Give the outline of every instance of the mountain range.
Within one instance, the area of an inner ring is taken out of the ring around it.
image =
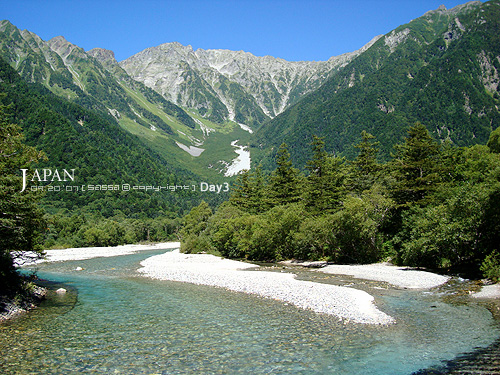
[[[372,133],[380,143],[381,157],[385,159],[389,158],[393,145],[403,139],[409,126],[417,122],[423,123],[436,139],[460,146],[466,146],[478,143],[485,144],[492,130],[500,126],[500,98],[499,94],[500,48],[500,1],[492,1],[484,3],[475,1],[447,10],[441,7],[397,28],[376,41],[371,47],[343,68],[332,74],[331,78],[317,90],[272,120],[262,125],[252,141],[255,150],[263,150],[272,158],[270,150],[285,142],[291,145],[292,157],[297,164],[304,165],[307,155],[303,152],[313,135],[324,136],[327,150],[343,156],[353,157],[357,154],[353,145],[359,142],[362,129]]]
[[[6,20],[0,22],[0,56],[28,83],[42,85],[60,98],[97,113],[122,131],[133,135],[160,160],[201,178],[220,180],[239,170],[230,164],[237,157],[235,145],[249,145],[253,163],[260,162],[271,169],[277,148],[283,141],[288,144],[294,163],[302,168],[308,156],[312,134],[325,137],[327,151],[351,158],[356,154],[352,145],[359,141],[362,129],[371,132],[380,143],[381,158],[388,158],[393,145],[401,140],[409,126],[418,121],[426,125],[435,138],[461,146],[486,142],[491,131],[500,126],[499,95],[500,41],[500,1],[483,2],[475,1],[448,10],[442,6],[384,35],[376,36],[359,50],[316,62],[291,62],[270,56],[258,57],[243,51],[193,49],[175,42],[149,48],[120,62],[116,61],[112,51],[98,48],[86,51],[59,36],[47,41],[26,30],[20,30]]]
[[[208,50],[198,49],[194,51],[191,46],[183,46],[178,43],[168,43],[147,49],[121,62],[120,66],[134,79],[143,83],[178,105],[196,110],[201,114],[216,122],[230,120],[252,126],[257,126],[281,113],[305,95],[319,88],[330,76],[333,72],[348,64],[351,60],[367,49],[376,41],[377,37],[358,51],[331,58],[327,61],[315,62],[291,62],[269,56],[257,57],[248,52],[223,50]]]

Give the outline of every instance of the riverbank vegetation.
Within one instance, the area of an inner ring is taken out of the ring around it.
[[[41,185],[42,189],[23,188],[25,183],[21,169],[31,171],[36,168],[65,166],[61,161],[67,161],[69,151],[79,151],[73,157],[71,166],[76,166],[79,184],[108,182],[114,184],[139,183],[139,177],[149,176],[142,184],[154,185],[156,176],[167,185],[169,181],[161,172],[159,177],[150,172],[156,168],[152,157],[117,150],[124,142],[125,136],[113,133],[117,146],[113,146],[113,142],[95,134],[97,141],[81,138],[88,130],[71,128],[68,122],[54,110],[47,109],[43,100],[53,100],[52,96],[43,94],[37,95],[15,77],[3,75],[2,84],[9,82],[22,87],[16,92],[0,95],[0,311],[18,307],[22,309],[32,304],[34,287],[31,281],[21,276],[16,270],[15,263],[28,253],[42,256],[43,249],[56,248],[100,246],[114,246],[128,243],[176,241],[182,210],[192,207],[193,194],[183,192],[162,195],[141,191],[98,191],[94,192],[72,191],[65,189],[49,191],[50,182]],[[47,144],[41,142],[43,151],[37,149],[33,129],[39,123],[45,128],[36,134],[47,139]],[[85,155],[93,159],[80,158],[76,155]],[[86,116],[88,122],[92,117],[90,111]],[[96,119],[96,127],[104,124]],[[115,157],[121,153],[128,157]],[[96,155],[97,149],[104,154]],[[171,201],[181,202],[178,206]],[[131,171],[128,175],[123,171]]]
[[[24,144],[24,140],[19,126],[8,121],[5,105],[0,105],[0,313],[11,304],[22,306],[31,300],[33,286],[29,281],[18,274],[14,266],[14,262],[20,252],[29,251],[35,254],[41,254],[40,238],[43,233],[45,226],[43,218],[43,211],[37,206],[40,196],[35,192],[20,193],[22,185],[22,178],[16,174],[20,168],[25,168],[32,163],[44,158],[44,154],[31,147]]]
[[[276,168],[267,175],[259,167],[240,175],[228,201],[221,204],[213,213],[207,203],[202,203],[185,216],[182,232],[182,252],[210,251],[231,258],[245,258],[253,260],[321,259],[338,263],[363,263],[390,260],[396,264],[437,269],[449,272],[463,272],[478,277],[482,274],[493,279],[500,277],[500,258],[498,245],[500,241],[500,129],[492,132],[488,144],[468,147],[458,147],[435,141],[424,125],[417,123],[409,128],[405,139],[394,147],[392,157],[388,162],[380,163],[377,158],[378,151],[376,139],[366,131],[362,133],[360,142],[355,146],[358,151],[357,157],[351,161],[326,152],[323,138],[312,137],[311,152],[306,171],[300,171],[292,166],[287,145],[283,143],[276,153]]]
[[[175,215],[161,216],[154,218],[128,218],[121,214],[106,218],[101,215],[89,213],[80,213],[71,215],[59,214],[46,216],[47,226],[43,245],[45,249],[58,248],[101,246],[115,246],[127,244],[174,241],[178,241],[178,231],[181,224],[181,218]]]

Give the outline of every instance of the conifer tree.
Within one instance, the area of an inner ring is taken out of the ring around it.
[[[284,205],[287,204],[297,202],[301,199],[301,190],[302,180],[300,175],[298,169],[294,168],[290,159],[290,154],[285,143],[283,143],[279,148],[276,158],[276,169],[271,173],[269,186],[268,189],[268,199],[270,206]]]
[[[392,194],[398,207],[407,208],[415,205],[422,206],[428,204],[432,192],[434,192],[438,186],[440,181],[439,168],[440,170],[440,148],[438,143],[433,139],[425,126],[418,122],[408,130],[408,135],[403,143],[395,146],[397,151],[391,163],[393,169],[395,180],[392,190]]]
[[[346,176],[344,168],[344,160],[334,156],[330,156],[324,149],[324,143],[323,138],[314,136],[311,144],[313,153],[312,159],[307,162],[307,168],[310,172],[307,178],[304,194],[305,202],[314,214],[329,212],[334,212],[340,208],[341,200],[345,193],[345,180]]]
[[[360,150],[356,158],[352,163],[354,168],[352,182],[352,189],[359,194],[366,190],[370,189],[370,188],[376,180],[381,170],[381,166],[377,161],[378,147],[379,142],[374,141],[375,137],[371,134],[363,130],[361,134],[363,140],[354,147]]]
[[[255,168],[255,171],[246,170],[238,175],[236,183],[231,192],[230,201],[233,205],[249,213],[257,213],[265,211],[267,209],[267,205],[265,197],[265,179],[260,165]]]

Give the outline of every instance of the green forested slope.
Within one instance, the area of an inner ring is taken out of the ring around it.
[[[21,125],[27,143],[45,152],[48,160],[39,164],[37,168],[75,169],[76,184],[98,184],[165,185],[198,183],[199,179],[191,173],[169,164],[166,160],[147,148],[140,140],[121,129],[111,116],[105,116],[58,97],[39,84],[28,84],[4,61],[0,59],[0,92],[7,94],[1,99],[3,104],[10,105],[11,122]],[[61,191],[47,193],[44,199],[45,205],[51,212],[78,212],[82,210],[97,213],[105,217],[113,216],[121,212],[128,217],[154,217],[170,212],[179,212],[191,206],[195,197],[184,192],[171,193],[167,192],[146,193],[141,191],[85,192],[78,193]]]
[[[300,166],[305,166],[305,151],[313,135],[325,136],[326,150],[350,157],[356,154],[351,145],[356,143],[362,130],[368,131],[379,139],[382,158],[387,159],[395,142],[402,139],[408,126],[418,121],[425,124],[433,136],[441,140],[448,139],[457,145],[463,146],[486,142],[491,131],[500,125],[498,73],[500,68],[500,2],[495,0],[484,4],[477,2],[467,4],[449,11],[441,10],[432,11],[406,25],[402,25],[376,42],[373,46],[337,73],[318,90],[273,120],[263,125],[256,134],[253,144],[269,156],[283,142],[289,144],[293,160]]]
[[[21,31],[9,22],[4,20],[0,22],[0,54],[26,81],[41,83],[55,93],[88,108],[107,114],[112,113],[117,117],[125,116],[148,128],[152,125],[164,131],[169,134],[173,133],[171,126],[161,118],[147,110],[131,97],[123,85],[127,87],[142,93],[164,113],[172,117],[172,121],[181,123],[194,129],[195,123],[182,109],[167,101],[143,85],[130,79],[123,71],[119,82],[95,57],[87,53],[81,48],[72,44],[61,37],[54,38],[47,42],[27,30]]]
[[[363,132],[361,142],[353,146],[359,151],[352,162],[324,151],[324,140],[315,136],[307,161],[308,175],[294,168],[286,144],[280,146],[275,168],[270,175],[263,174],[260,169],[240,175],[228,201],[221,205],[213,213],[205,202],[192,209],[185,219],[185,225],[181,231],[183,252],[209,251],[227,257],[267,261],[289,259],[320,260],[346,264],[386,261],[414,267],[426,267],[446,273],[455,273],[470,278],[485,277],[500,281],[500,255],[498,251],[500,240],[500,165],[499,143],[500,128],[492,132],[487,145],[460,147],[436,141],[423,124],[417,123],[407,129],[405,138],[394,146],[395,152],[388,162],[377,163],[378,142],[370,133]]]

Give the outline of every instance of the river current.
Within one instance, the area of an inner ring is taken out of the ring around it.
[[[141,260],[166,250],[153,250],[122,256],[40,264],[36,269],[39,277],[50,281],[48,298],[35,310],[0,326],[0,374],[63,374],[84,373],[107,374],[262,374],[410,374],[424,368],[435,368],[463,353],[489,345],[500,336],[498,324],[483,304],[458,295],[465,281],[454,280],[445,286],[428,291],[399,290],[383,284],[356,280],[351,278],[304,271],[298,277],[342,285],[351,285],[375,295],[377,307],[397,319],[396,325],[374,326],[342,322],[333,317],[307,311],[276,301],[211,287],[148,279],[136,273]],[[61,296],[53,291],[62,286],[69,291]]]

